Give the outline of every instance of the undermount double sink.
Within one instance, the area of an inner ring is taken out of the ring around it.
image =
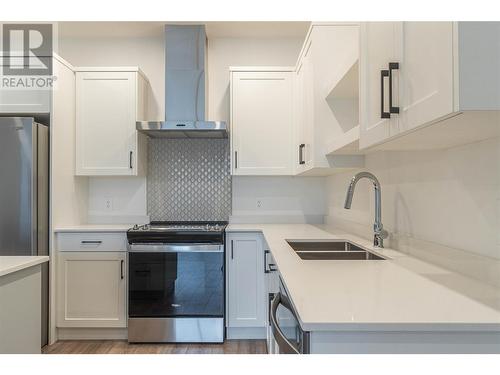
[[[308,260],[385,260],[385,258],[368,251],[348,241],[342,240],[326,240],[322,241],[306,240],[287,240],[287,242],[301,259]]]

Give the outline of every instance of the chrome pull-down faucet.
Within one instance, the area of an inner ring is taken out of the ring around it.
[[[373,184],[375,192],[375,211],[374,234],[374,246],[376,247],[383,248],[383,240],[388,237],[388,232],[383,229],[383,225],[381,221],[381,189],[380,184],[378,180],[372,173],[366,172],[358,172],[351,180],[347,192],[344,208],[350,210],[355,187],[357,182],[362,178],[367,178],[371,180]]]

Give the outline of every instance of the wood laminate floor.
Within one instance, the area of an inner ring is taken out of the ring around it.
[[[69,341],[59,341],[52,345],[46,346],[42,349],[42,353],[47,354],[266,354],[266,344],[265,340],[227,340],[222,344],[130,344],[126,341],[106,340],[71,340]]]

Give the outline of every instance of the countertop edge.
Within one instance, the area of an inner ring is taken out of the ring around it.
[[[124,233],[134,225],[132,223],[131,225],[127,225],[119,226],[121,225],[108,226],[104,225],[100,226],[99,225],[91,226],[86,226],[84,225],[80,226],[58,227],[54,228],[53,231],[55,233],[81,233],[94,232]]]
[[[49,256],[25,256],[26,260],[17,262],[9,266],[3,267],[0,263],[0,277],[8,275],[21,270],[35,266],[49,261]],[[20,258],[19,256],[14,258]],[[6,258],[10,256],[5,256]]]
[[[302,330],[312,332],[398,332],[500,332],[500,323],[471,323],[451,322],[415,323],[368,322],[364,323],[313,323],[309,324],[300,322]]]

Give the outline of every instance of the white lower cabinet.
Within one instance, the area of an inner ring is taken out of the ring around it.
[[[58,252],[57,283],[57,327],[126,327],[126,252],[109,252],[71,251],[71,252]]]
[[[262,236],[260,233],[229,233],[227,237],[227,275],[228,279],[227,288],[227,328],[260,328],[264,329],[266,325],[267,298],[265,290],[264,255]]]

